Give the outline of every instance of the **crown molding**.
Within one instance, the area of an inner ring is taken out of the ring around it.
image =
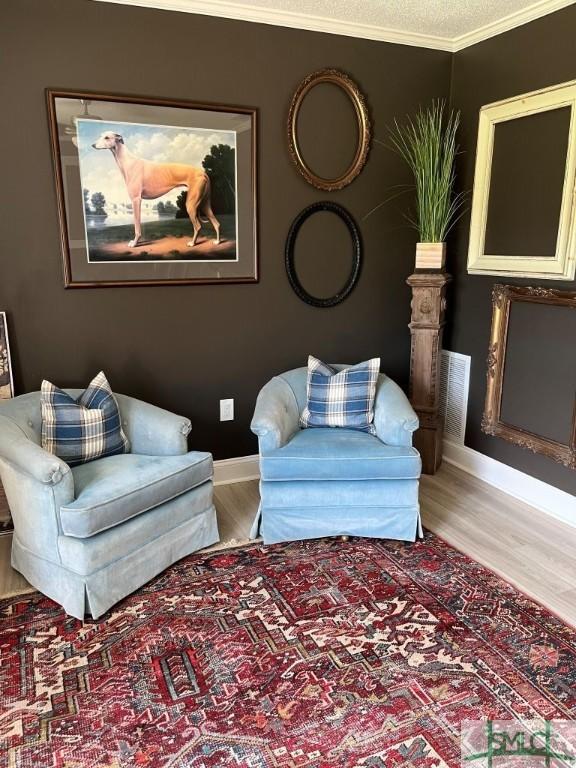
[[[452,41],[448,38],[421,34],[357,23],[345,22],[341,20],[272,9],[241,3],[228,2],[224,0],[96,0],[100,2],[104,2],[212,16],[326,33],[446,51],[453,51]]]
[[[249,3],[237,3],[226,0],[96,0],[96,1],[218,17],[326,33],[452,52],[456,52],[475,44],[574,4],[576,0],[539,0],[526,8],[463,35],[453,38],[409,32],[397,29],[344,21],[336,19],[250,5]]]
[[[539,0],[539,1],[521,10],[508,15],[495,22],[482,26],[475,30],[452,39],[452,50],[456,52],[483,41],[491,38],[574,4],[576,0]]]

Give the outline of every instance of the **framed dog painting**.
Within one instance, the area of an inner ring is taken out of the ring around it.
[[[60,223],[65,287],[81,287],[236,282],[255,282],[258,278],[256,215],[256,110],[248,108],[210,105],[168,100],[47,90],[47,97]]]
[[[8,399],[14,397],[14,391],[9,342],[6,316],[5,312],[0,312],[0,399]]]

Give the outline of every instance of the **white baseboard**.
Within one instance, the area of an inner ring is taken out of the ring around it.
[[[506,493],[567,524],[576,527],[576,497],[557,488],[470,448],[445,440],[443,447],[443,456],[444,460]]]
[[[258,455],[247,456],[214,461],[214,486],[251,480],[259,479],[260,475],[259,470],[259,459]]]

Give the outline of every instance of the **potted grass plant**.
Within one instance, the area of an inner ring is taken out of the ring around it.
[[[455,158],[458,152],[456,137],[461,113],[450,110],[446,115],[444,101],[434,101],[430,107],[418,111],[414,119],[408,118],[404,126],[395,122],[389,134],[389,146],[407,163],[414,177],[413,187],[416,200],[415,211],[406,216],[420,235],[416,248],[416,269],[443,269],[445,265],[447,235],[463,212],[467,192],[455,192]]]

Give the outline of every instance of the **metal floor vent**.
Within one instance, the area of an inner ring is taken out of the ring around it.
[[[444,425],[444,437],[456,443],[464,444],[466,425],[469,383],[471,357],[442,349],[440,365],[440,411]]]

